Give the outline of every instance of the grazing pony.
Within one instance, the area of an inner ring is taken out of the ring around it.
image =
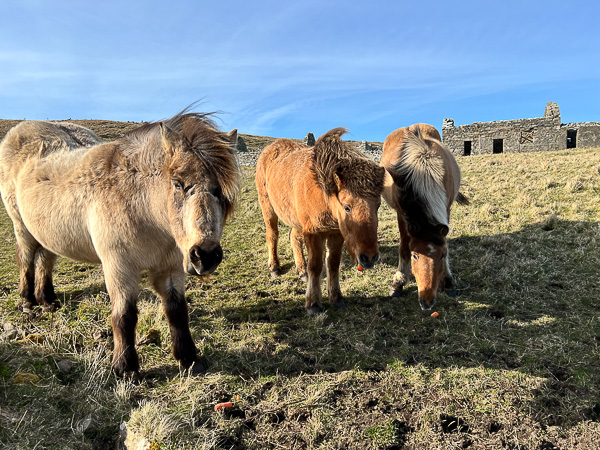
[[[257,162],[256,181],[259,199],[266,227],[266,240],[269,254],[268,267],[273,276],[280,275],[280,264],[277,253],[278,223],[279,218],[291,228],[290,236],[297,272],[301,279],[308,281],[305,306],[308,314],[320,313],[322,297],[320,285],[323,267],[325,247],[327,248],[327,283],[330,302],[338,307],[345,307],[339,284],[339,270],[343,245],[346,241],[349,252],[359,268],[372,268],[380,258],[377,241],[378,209],[380,205],[385,170],[366,158],[358,151],[348,147],[340,138],[347,129],[337,128],[326,133],[317,140],[313,148],[285,139],[278,139],[263,150]],[[308,255],[308,266],[304,258],[303,248],[305,244]]]
[[[58,255],[85,262],[102,264],[106,285],[111,300],[114,343],[113,367],[117,375],[137,378],[139,367],[135,338],[140,272],[147,269],[153,287],[160,296],[171,332],[173,354],[182,366],[197,372],[203,371],[189,327],[188,309],[184,295],[185,274],[204,275],[213,272],[222,260],[223,253],[220,243],[225,219],[231,214],[239,183],[239,171],[234,152],[238,131],[227,133],[218,131],[209,116],[183,111],[167,121],[143,125],[112,142],[102,143],[92,131],[72,123],[27,121],[22,122],[9,131],[0,145],[0,189],[5,207],[14,224],[20,280],[19,289],[25,313],[39,303],[45,311],[54,312],[56,298],[52,282],[52,270]]]
[[[417,124],[396,130],[387,137],[384,143],[381,164],[387,171],[384,185],[383,198],[396,211],[400,235],[399,264],[389,295],[399,296],[408,279],[412,258],[412,271],[417,282],[419,303],[423,310],[430,310],[435,303],[438,289],[442,286],[449,291],[449,295],[456,295],[448,260],[448,251],[446,237],[449,231],[450,208],[455,200],[460,204],[468,204],[468,199],[459,192],[461,176],[459,168],[452,154],[442,142],[439,133],[433,126],[426,124]]]

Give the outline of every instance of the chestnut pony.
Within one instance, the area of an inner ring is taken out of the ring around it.
[[[330,302],[338,307],[345,306],[339,284],[339,270],[343,245],[346,241],[349,252],[359,269],[373,267],[380,257],[377,240],[378,211],[383,184],[385,170],[342,141],[341,137],[347,130],[343,128],[336,128],[326,133],[317,140],[314,147],[309,147],[287,139],[278,139],[263,150],[257,162],[256,181],[259,199],[266,227],[266,240],[269,254],[268,267],[273,276],[280,275],[280,264],[277,253],[279,219],[291,227],[290,238],[298,275],[308,281],[305,306],[307,312],[312,315],[321,311],[321,282],[325,248],[327,249],[327,288]],[[308,265],[304,259],[303,246],[307,247]]]
[[[138,378],[139,365],[135,337],[140,271],[147,270],[152,285],[161,298],[171,333],[173,354],[182,366],[197,372],[203,371],[189,327],[188,309],[184,295],[186,274],[203,275],[213,272],[222,260],[223,253],[220,243],[225,219],[230,215],[239,184],[239,171],[234,152],[237,130],[227,134],[217,130],[209,115],[184,112],[161,123],[146,124],[113,142],[102,143],[91,130],[66,122],[23,121],[9,131],[0,145],[0,189],[5,207],[14,224],[20,280],[19,290],[25,313],[39,303],[45,311],[54,311],[56,298],[52,282],[52,270],[58,255],[86,262],[102,264],[107,289],[111,300],[114,347],[113,366],[117,375]]]
[[[411,264],[418,288],[418,296],[420,305],[423,310],[429,310],[435,305],[438,288],[443,286],[451,296],[456,294],[448,259],[448,250],[446,237],[449,231],[449,222],[451,206],[455,200],[460,204],[469,204],[468,199],[459,192],[461,177],[460,169],[451,153],[441,141],[440,133],[432,126],[427,124],[414,124],[409,127],[397,129],[388,136],[384,143],[381,164],[387,171],[384,186],[383,198],[396,211],[400,235],[399,258],[399,265],[391,287],[390,295],[399,296],[408,280]]]

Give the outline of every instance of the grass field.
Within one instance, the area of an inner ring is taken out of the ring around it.
[[[198,377],[179,372],[170,352],[168,327],[158,300],[146,285],[140,296],[138,334],[143,380],[138,386],[115,378],[111,371],[110,307],[100,268],[61,259],[54,274],[61,307],[55,314],[28,319],[19,312],[18,281],[12,226],[4,210],[0,210],[0,319],[6,331],[0,341],[0,445],[9,448],[110,448],[120,446],[121,423],[126,422],[129,435],[143,436],[151,449],[184,448],[366,448],[596,448],[600,439],[600,239],[600,148],[542,153],[477,156],[459,159],[470,206],[453,208],[449,239],[451,263],[460,293],[456,299],[440,294],[436,319],[419,309],[415,283],[409,284],[405,297],[394,299],[387,296],[397,262],[398,233],[393,212],[384,204],[380,211],[380,245],[383,261],[372,271],[357,273],[346,255],[342,263],[341,284],[348,308],[340,311],[325,303],[325,314],[307,317],[303,308],[305,285],[296,277],[286,229],[282,226],[280,252],[285,274],[274,282],[268,273],[263,223],[254,185],[254,168],[245,168],[243,188],[235,217],[228,223],[222,244],[226,255],[216,274],[207,280],[188,279],[187,289],[193,336],[211,365],[206,375]],[[233,401],[233,408],[214,412],[215,403]]]

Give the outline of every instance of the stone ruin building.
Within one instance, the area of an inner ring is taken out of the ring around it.
[[[596,147],[600,146],[600,122],[594,122],[562,124],[558,103],[548,102],[545,109],[544,117],[527,119],[488,122],[484,123],[478,122],[471,124],[455,126],[453,119],[444,118],[442,129],[443,141],[456,156],[463,156],[511,152],[524,152]]]

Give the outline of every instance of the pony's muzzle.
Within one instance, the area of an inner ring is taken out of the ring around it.
[[[366,269],[372,268],[380,259],[380,255],[381,254],[377,253],[371,258],[370,258],[366,255],[364,253],[360,253],[358,256],[358,261],[359,265]]]
[[[193,246],[190,250],[187,259],[186,270],[191,275],[206,275],[212,273],[216,269],[223,259],[223,251],[221,246],[218,244],[210,250],[207,250],[197,245]]]
[[[422,310],[427,311],[431,309],[436,303],[437,300],[438,299],[434,298],[430,301],[426,301],[424,297],[419,297],[419,303]]]

